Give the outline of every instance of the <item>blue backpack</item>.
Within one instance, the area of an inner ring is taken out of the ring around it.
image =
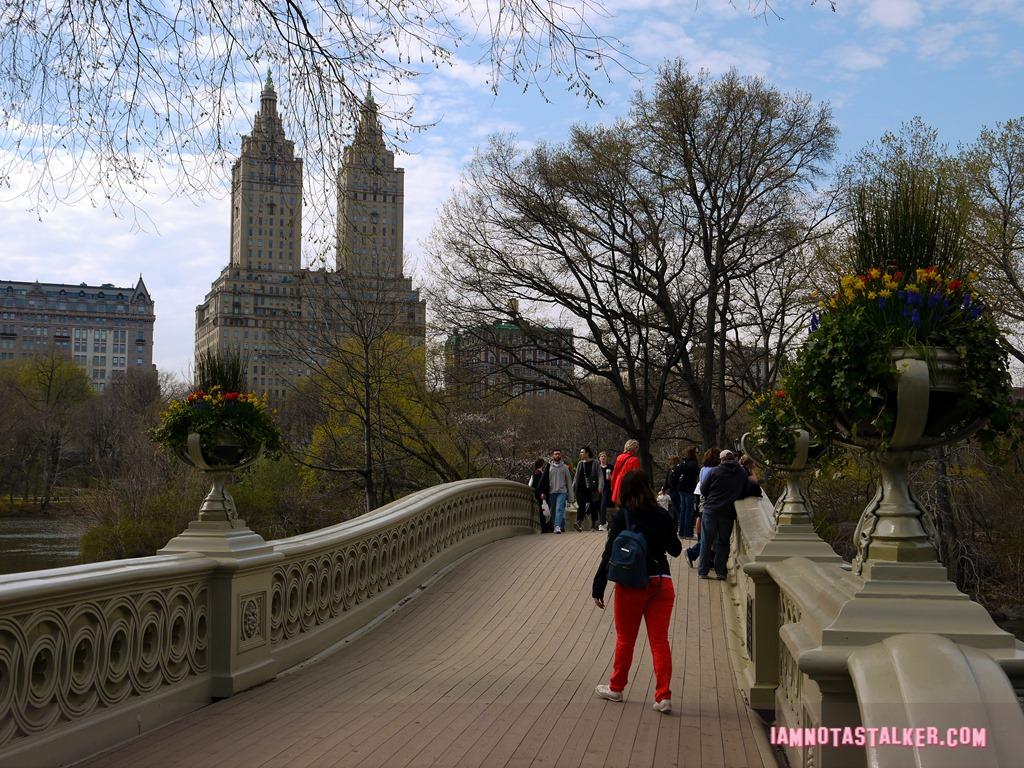
[[[625,587],[634,588],[643,588],[647,586],[649,579],[647,571],[647,543],[643,533],[631,530],[628,511],[622,509],[625,516],[625,528],[614,539],[608,566],[608,579]]]

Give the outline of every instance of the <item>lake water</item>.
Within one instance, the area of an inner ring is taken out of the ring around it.
[[[0,573],[11,573],[60,567],[77,564],[79,555],[79,539],[88,526],[90,520],[76,517],[53,517],[36,516],[32,517],[0,517]]]

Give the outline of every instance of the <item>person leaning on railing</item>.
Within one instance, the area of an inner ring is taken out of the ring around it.
[[[712,565],[711,549],[714,548],[713,565],[719,579],[725,579],[732,530],[737,516],[734,502],[740,499],[761,494],[760,486],[737,461],[733,451],[723,450],[720,454],[720,464],[709,473],[702,484],[703,505],[701,550],[698,574],[701,578],[708,578]]]

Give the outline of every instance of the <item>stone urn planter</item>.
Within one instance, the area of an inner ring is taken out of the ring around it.
[[[185,531],[170,541],[161,553],[191,551],[234,557],[243,552],[250,554],[266,550],[267,545],[261,537],[249,529],[239,517],[235,503],[228,489],[232,475],[256,462],[264,452],[273,453],[281,448],[280,431],[265,399],[253,394],[213,385],[195,390],[185,397],[171,402],[160,418],[160,423],[149,432],[154,440],[171,454],[210,477],[211,488],[201,505],[198,516]]]
[[[196,433],[189,434],[185,445],[178,449],[177,454],[184,462],[209,475],[212,482],[211,488],[200,508],[199,521],[226,521],[232,524],[238,519],[237,510],[228,489],[231,474],[249,466],[259,458],[263,451],[263,444],[248,442],[227,431],[222,431],[207,441],[205,449],[200,435]]]
[[[777,531],[780,526],[793,525],[812,525],[813,510],[801,486],[801,478],[803,474],[824,451],[823,447],[815,443],[809,431],[799,428],[794,428],[794,454],[790,461],[774,459],[764,454],[761,447],[750,432],[743,434],[740,442],[742,450],[759,464],[773,472],[779,473],[785,479],[786,489],[774,506],[774,523]]]
[[[877,491],[862,514],[855,532],[858,553],[853,562],[854,571],[861,574],[867,561],[906,562],[937,562],[940,549],[936,531],[911,492],[908,482],[909,466],[924,457],[927,449],[965,439],[980,427],[982,419],[967,420],[965,387],[960,377],[959,356],[955,350],[939,348],[913,349],[895,346],[891,353],[898,372],[889,393],[891,429],[883,432],[837,420],[837,440],[853,448],[866,452],[877,466],[881,475]]]

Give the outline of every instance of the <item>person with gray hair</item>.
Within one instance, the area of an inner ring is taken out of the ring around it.
[[[731,535],[736,518],[735,500],[761,494],[760,485],[748,476],[747,472],[737,461],[734,453],[728,449],[720,451],[720,464],[710,471],[702,484],[703,507],[700,558],[697,575],[707,580],[712,566],[710,552],[714,548],[714,566],[717,577],[723,581],[726,577],[726,565],[729,553]]]
[[[641,468],[640,461],[638,457],[639,443],[636,439],[629,439],[624,444],[623,453],[617,457],[611,474],[612,492],[612,501],[617,505],[621,504],[619,496],[620,487],[623,479],[628,472]]]

